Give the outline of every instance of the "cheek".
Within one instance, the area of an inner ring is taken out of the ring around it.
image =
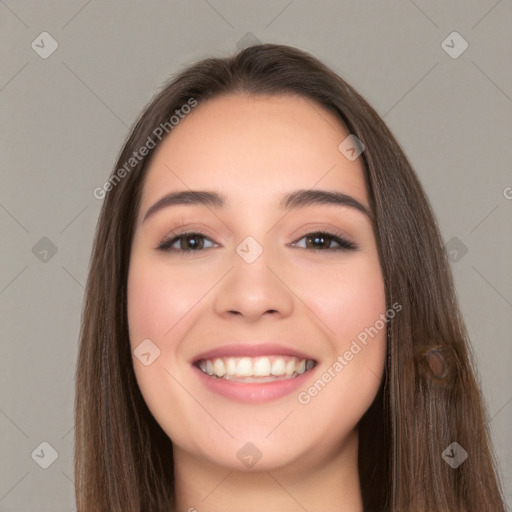
[[[186,323],[187,315],[190,311],[194,292],[194,288],[184,286],[175,279],[170,283],[166,279],[163,270],[152,264],[147,262],[142,258],[134,258],[130,266],[127,289],[128,302],[127,306],[129,335],[134,369],[139,386],[150,409],[153,403],[158,399],[156,390],[161,390],[168,384],[169,376],[164,370],[174,373],[177,344],[173,340],[178,339],[176,335]],[[143,353],[149,352],[152,362],[147,366],[137,358],[138,352]]]
[[[335,326],[335,332],[340,333],[342,341],[359,337],[364,337],[362,333],[371,327],[376,325],[381,331],[383,327],[382,324],[381,315],[385,314],[386,307],[384,286],[381,276],[372,277],[368,276],[364,276],[357,280],[350,280],[345,283],[347,287],[338,294],[338,311],[330,309],[329,313]]]
[[[128,319],[130,335],[132,346],[147,338],[158,340],[162,345],[170,342],[187,322],[194,308],[212,285],[213,279],[211,273],[205,276],[195,273],[193,278],[187,272],[172,272],[172,278],[167,270],[150,262],[146,264],[142,261],[134,260],[131,265],[128,280]]]
[[[340,416],[335,415],[331,417],[333,429],[339,428],[339,420],[347,426],[354,426],[371,404],[378,390],[383,375],[386,351],[386,338],[387,328],[385,290],[382,276],[378,262],[363,261],[363,264],[323,275],[317,273],[304,290],[305,302],[322,321],[326,333],[331,342],[332,351],[322,363],[322,369],[312,387],[303,390],[299,401],[309,413],[323,415],[329,408],[339,411]]]
[[[211,268],[181,271],[135,254],[132,258],[129,271],[127,286],[127,307],[129,334],[134,369],[138,384],[147,404],[157,419],[163,410],[161,401],[164,396],[173,403],[180,403],[183,398],[177,381],[183,381],[184,366],[180,360],[183,341],[188,333],[197,323],[204,310],[201,300],[220,278]],[[158,355],[150,365],[146,366],[137,359],[138,346],[149,347],[149,351],[154,350]],[[144,340],[150,340],[156,347]]]
[[[338,350],[345,350],[345,346],[367,328],[374,325],[386,311],[386,307],[384,283],[378,262],[369,259],[360,261],[358,265],[341,266],[335,271],[328,269],[324,272],[316,272],[302,278],[303,282],[303,289],[302,294],[304,301],[323,323],[329,337]]]
[[[190,441],[183,426],[193,424],[195,420],[182,389],[178,383],[183,381],[182,368],[178,363],[180,339],[194,320],[194,306],[207,289],[208,283],[192,280],[182,273],[174,272],[171,280],[166,274],[165,269],[145,260],[134,258],[131,264],[127,284],[129,333],[133,364],[136,380],[145,402],[154,417],[171,438],[186,443]],[[144,352],[155,350],[159,351],[157,357],[148,365],[141,363],[136,354],[139,345],[149,339],[157,348],[150,346]]]

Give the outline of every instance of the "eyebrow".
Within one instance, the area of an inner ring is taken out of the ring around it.
[[[279,204],[280,209],[298,208],[316,204],[341,206],[352,208],[362,213],[371,220],[373,219],[371,212],[361,203],[351,196],[337,191],[315,190],[302,189],[294,191],[283,196]],[[169,193],[160,199],[148,209],[142,221],[143,222],[149,217],[158,211],[164,208],[177,205],[202,205],[219,209],[225,208],[229,204],[225,195],[215,191],[187,190]]]

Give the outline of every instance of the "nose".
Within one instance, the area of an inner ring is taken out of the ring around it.
[[[226,317],[238,316],[245,321],[254,322],[265,316],[273,316],[277,318],[283,318],[288,316],[293,312],[294,297],[293,293],[286,283],[286,278],[280,270],[276,262],[271,260],[264,251],[255,261],[249,263],[235,253],[232,268],[216,288],[216,295],[214,301],[214,307],[217,314]]]

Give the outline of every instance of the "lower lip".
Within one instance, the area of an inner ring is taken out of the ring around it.
[[[210,390],[227,398],[247,403],[261,403],[278,399],[293,392],[305,384],[316,368],[315,367],[294,378],[292,378],[263,383],[245,383],[237,382],[221,378],[210,377],[197,367],[192,364],[192,368],[199,374],[200,381]]]

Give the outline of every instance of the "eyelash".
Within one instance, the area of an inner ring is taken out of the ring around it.
[[[309,249],[318,252],[326,252],[333,253],[341,251],[352,251],[358,249],[358,245],[350,241],[339,235],[324,231],[314,231],[304,235],[296,241],[299,241],[305,238],[312,238],[313,235],[320,235],[321,237],[328,238],[337,243],[340,247],[321,249]],[[173,248],[171,246],[185,236],[199,236],[213,242],[209,236],[201,232],[195,231],[188,231],[190,232],[177,233],[173,233],[163,239],[160,243],[157,249],[166,252],[172,251],[175,252],[180,252],[184,254],[188,254],[201,251],[205,249],[185,249],[185,250]],[[211,247],[206,249],[211,249]]]

